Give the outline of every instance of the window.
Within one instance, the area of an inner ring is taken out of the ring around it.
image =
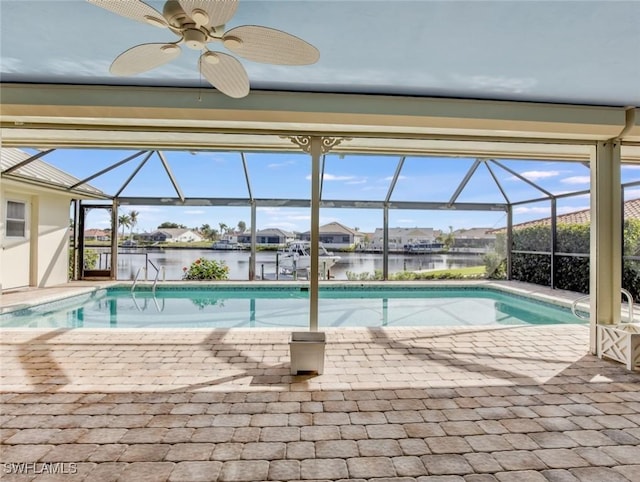
[[[26,204],[23,202],[7,201],[6,218],[6,237],[26,237]]]

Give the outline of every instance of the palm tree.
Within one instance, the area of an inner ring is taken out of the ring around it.
[[[214,230],[213,231],[209,224],[203,224],[199,229],[205,239],[211,240],[212,239]]]
[[[446,233],[442,233],[438,236],[437,240],[443,244],[445,249],[446,250],[450,250],[453,246],[455,242],[455,237],[453,231],[453,226],[449,226],[449,233],[445,234]]]
[[[132,233],[135,226],[137,225],[139,212],[135,211],[136,210],[131,210],[128,215],[129,217],[130,235],[130,239],[134,239]]]
[[[129,227],[131,222],[129,215],[125,214],[121,214],[118,218],[118,225],[122,227],[122,233],[121,237],[124,238],[124,235],[125,227]]]
[[[228,226],[224,223],[221,222],[220,224],[219,222],[220,234],[222,237],[228,229]]]
[[[246,230],[246,223],[243,221],[239,221],[237,225],[238,231],[242,233],[244,233]]]

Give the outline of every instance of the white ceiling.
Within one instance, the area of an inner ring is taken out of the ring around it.
[[[388,94],[620,106],[640,106],[640,1],[355,1],[301,0],[293,1],[241,0],[237,12],[226,27],[256,24],[284,30],[311,42],[321,51],[320,61],[316,65],[296,67],[266,65],[243,60],[254,90]],[[212,87],[200,78],[196,67],[197,53],[184,48],[182,56],[171,64],[133,78],[114,78],[107,71],[112,60],[121,52],[140,43],[174,41],[172,32],[128,20],[80,0],[0,0],[1,82],[131,85],[194,86]],[[163,2],[149,1],[159,11]]]

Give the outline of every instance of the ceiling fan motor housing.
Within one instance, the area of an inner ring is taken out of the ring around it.
[[[203,49],[207,40],[207,35],[201,31],[194,28],[190,28],[183,31],[182,33],[185,45],[190,48],[195,50],[199,50]]]

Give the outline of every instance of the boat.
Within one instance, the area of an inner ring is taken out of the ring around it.
[[[288,244],[285,249],[278,252],[278,259],[280,270],[286,274],[290,274],[295,271],[306,270],[310,269],[311,263],[310,247],[310,242],[306,241],[295,241]],[[319,248],[319,270],[325,273],[332,268],[341,257],[334,254],[326,250],[324,246],[320,243]]]
[[[221,240],[214,242],[211,247],[215,250],[231,250],[242,249],[241,246],[237,243],[232,242],[228,240]]]
[[[419,242],[416,243],[405,245],[404,250],[405,253],[415,254],[418,253],[434,253],[442,251],[444,247],[444,244],[436,242]]]

